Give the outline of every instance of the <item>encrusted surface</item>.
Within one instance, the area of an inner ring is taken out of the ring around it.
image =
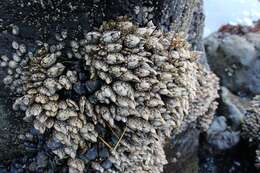
[[[174,131],[180,131],[187,124],[200,118],[202,122],[201,126],[204,130],[211,121],[215,106],[214,100],[217,96],[218,81],[215,75],[207,71],[196,62],[198,54],[189,50],[190,46],[185,40],[182,35],[171,32],[165,33],[159,30],[151,23],[142,28],[135,26],[127,20],[123,19],[117,21],[106,22],[96,31],[85,33],[85,38],[80,40],[72,40],[66,39],[66,31],[56,36],[57,42],[54,46],[39,42],[39,49],[34,53],[28,52],[25,45],[13,42],[12,47],[16,52],[13,57],[2,56],[1,63],[8,73],[3,82],[15,93],[19,95],[13,106],[14,110],[21,110],[25,112],[24,120],[33,122],[35,128],[41,133],[49,132],[51,135],[48,143],[49,149],[61,159],[68,159],[69,172],[80,172],[91,170],[103,172],[163,172],[163,167],[167,162],[163,148],[167,138],[171,137]]]

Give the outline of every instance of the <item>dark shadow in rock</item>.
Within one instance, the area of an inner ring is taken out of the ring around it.
[[[240,141],[237,145],[232,148],[228,150],[221,151],[213,149],[206,141],[206,137],[204,133],[200,137],[200,141],[199,156],[200,162],[199,160],[200,169],[199,173],[257,173],[257,171],[254,166],[255,152],[256,146],[252,146],[247,142],[243,140]]]
[[[188,128],[186,131],[179,134],[171,141],[167,142],[169,143],[165,146],[165,151],[167,159],[169,163],[165,166],[164,167],[164,172],[167,173],[197,173],[198,171],[198,160],[197,151],[199,144],[199,140],[198,142],[199,136],[199,131],[195,128]]]

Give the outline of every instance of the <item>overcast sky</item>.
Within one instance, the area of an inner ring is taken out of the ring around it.
[[[252,24],[252,20],[260,19],[260,2],[257,0],[204,0],[204,8],[206,16],[204,35],[206,36],[213,32],[217,30],[221,25],[229,23],[232,24],[237,24],[237,23],[249,25]]]

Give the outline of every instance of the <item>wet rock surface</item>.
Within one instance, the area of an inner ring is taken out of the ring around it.
[[[260,54],[259,48],[260,42],[259,43],[260,33],[258,32],[249,32],[242,35],[237,35],[227,32],[218,32],[211,35],[205,39],[205,49],[208,57],[208,61],[212,70],[221,78],[221,85],[225,86],[234,93],[238,95],[254,95],[260,93],[260,62],[259,58]]]
[[[221,87],[219,105],[214,122],[211,125],[206,135],[202,135],[201,145],[201,172],[239,172],[244,173],[248,172],[253,173],[259,171],[258,165],[259,161],[257,156],[258,152],[259,138],[259,112],[259,88],[260,81],[259,74],[259,54],[260,56],[259,47],[260,43],[259,40],[260,36],[259,29],[259,21],[257,21],[254,27],[225,25],[218,32],[214,33],[205,39],[205,48],[210,67],[220,78],[220,83]],[[223,131],[215,136],[216,131]]]

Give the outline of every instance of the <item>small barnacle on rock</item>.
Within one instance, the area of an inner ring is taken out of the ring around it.
[[[138,36],[129,34],[130,35],[127,35],[124,41],[124,42],[126,46],[126,47],[130,48],[134,48],[137,47],[140,42],[140,38]]]
[[[56,54],[51,54],[49,55],[48,55],[41,60],[41,66],[45,68],[47,68],[55,64],[57,59],[58,58],[54,55]]]
[[[61,77],[60,75],[59,82],[66,90],[70,90],[72,88],[72,84],[68,78],[67,76],[63,75]]]
[[[121,32],[119,31],[108,31],[104,33],[101,37],[101,41],[106,44],[115,42],[120,38],[121,34]]]
[[[65,66],[63,64],[59,63],[56,64],[47,70],[47,75],[50,77],[57,77],[62,74],[65,68]]]
[[[84,171],[85,165],[83,161],[78,159],[69,159],[68,162],[69,169],[69,173],[82,173]]]
[[[77,117],[78,116],[77,112],[71,109],[66,109],[64,110],[60,110],[57,115],[57,119],[63,121],[69,119],[71,117]]]
[[[245,111],[247,111],[245,117],[245,118],[242,124],[242,136],[245,138],[249,139],[249,141],[253,141],[255,142],[260,141],[260,123],[259,125],[260,119],[260,96],[258,95],[257,95],[250,101],[250,105],[248,109]]]
[[[39,116],[41,114],[42,110],[42,106],[38,104],[34,104],[27,109],[25,114],[26,114],[25,118],[23,119],[27,119],[33,116]]]
[[[112,65],[117,64],[123,63],[125,60],[124,56],[122,54],[118,53],[111,53],[113,54],[108,54],[106,57],[106,61],[107,63]]]
[[[101,36],[102,35],[98,32],[90,32],[86,34],[85,33],[85,37],[88,42],[89,43],[93,43],[93,44],[98,42]]]
[[[106,103],[108,104],[111,102],[109,101],[115,102],[116,100],[116,96],[112,89],[108,86],[102,86],[100,90],[101,91],[96,92],[96,96],[98,100],[102,103]]]
[[[107,44],[105,47],[106,51],[110,53],[116,53],[120,52],[123,46],[120,44],[113,43],[115,44],[111,43],[113,44]]]
[[[115,82],[113,85],[113,89],[116,93],[117,94],[120,96],[128,97],[133,100],[134,98],[134,91],[130,84],[125,82],[123,82],[117,81],[119,82]]]

